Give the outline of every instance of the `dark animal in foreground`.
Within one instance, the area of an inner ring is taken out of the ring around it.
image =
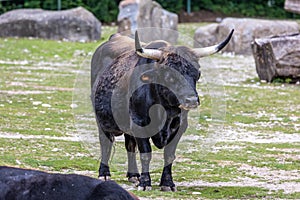
[[[101,161],[99,169],[99,177],[107,181],[111,176],[108,164],[115,136],[124,134],[128,160],[128,167],[127,176],[130,182],[137,182],[139,189],[146,190],[151,189],[151,180],[149,170],[151,151],[150,137],[157,148],[164,148],[164,165],[160,185],[163,191],[176,191],[172,176],[172,164],[175,158],[175,151],[180,138],[187,128],[187,115],[189,110],[196,107],[200,104],[196,88],[196,83],[200,77],[200,67],[198,63],[199,58],[213,54],[221,50],[229,42],[234,30],[220,44],[209,47],[193,49],[183,46],[173,46],[164,41],[154,41],[148,44],[140,44],[137,32],[134,40],[126,36],[116,34],[98,48],[93,56],[91,66],[91,80],[92,92],[91,96],[98,126],[101,149]],[[142,170],[140,175],[136,161],[136,149],[139,149]]]
[[[22,200],[90,200],[133,200],[138,198],[132,196],[126,191],[113,181],[104,181],[80,175],[70,174],[67,175],[63,174],[52,174],[39,171],[0,166],[0,200],[11,200],[15,199]]]

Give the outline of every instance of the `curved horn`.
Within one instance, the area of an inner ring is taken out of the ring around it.
[[[230,33],[225,40],[220,43],[219,44],[208,47],[200,48],[195,48],[193,49],[198,58],[199,58],[211,55],[218,52],[226,46],[230,40],[233,34],[234,30],[233,28]]]
[[[142,48],[139,40],[138,32],[136,30],[135,35],[135,45],[136,53],[140,56],[146,58],[157,60],[159,60],[160,59],[162,55],[162,51],[161,50],[153,49],[146,49]]]

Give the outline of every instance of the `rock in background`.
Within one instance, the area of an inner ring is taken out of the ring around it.
[[[298,0],[285,0],[284,9],[290,12],[291,12],[295,13],[300,14],[300,1]]]
[[[209,25],[206,27],[200,27],[196,32],[194,38],[201,46],[208,46],[212,44],[207,45],[206,41],[217,43],[223,40],[227,36],[231,29],[236,29],[231,40],[225,48],[224,51],[230,52],[234,52],[237,54],[242,54],[249,55],[252,53],[251,48],[251,42],[256,38],[260,38],[264,37],[280,35],[287,34],[299,33],[299,26],[297,22],[290,21],[274,20],[268,20],[245,18],[225,18],[217,27]],[[204,33],[204,29],[207,29],[206,33]]]
[[[163,9],[157,2],[150,0],[125,0],[120,2],[119,7],[118,23],[119,25],[118,32],[128,31],[129,33],[133,34],[137,28],[148,28],[143,31],[143,34],[139,34],[142,41],[147,42],[157,39],[160,39],[168,41],[172,43],[176,43],[178,35],[176,32],[178,23],[178,15]],[[170,34],[170,31],[165,31],[162,29],[169,29],[174,30],[174,32]],[[156,27],[156,29],[151,29],[148,27]]]
[[[217,35],[217,29],[219,25],[220,24],[215,23],[200,27],[196,30],[196,31],[194,35],[194,47],[198,48],[199,47],[205,47],[210,46],[216,43],[217,43],[217,38],[216,33]]]
[[[289,78],[291,81],[295,82],[300,80],[300,34],[294,34],[296,35],[269,37],[269,38],[255,39],[252,45],[253,53],[255,61],[256,66],[256,70],[261,80],[265,80],[270,82],[276,78],[281,78],[285,79]]]
[[[89,41],[96,40],[100,39],[101,33],[101,24],[95,16],[91,13],[82,7],[77,8],[68,10],[60,11],[48,11],[40,9],[21,9],[15,10],[5,13],[0,16],[0,37],[34,37],[39,38],[59,40],[80,41]]]

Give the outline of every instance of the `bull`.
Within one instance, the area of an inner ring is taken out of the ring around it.
[[[178,142],[188,126],[187,114],[189,110],[195,108],[200,104],[196,88],[196,84],[201,75],[198,60],[202,57],[211,55],[223,49],[231,39],[233,33],[233,29],[225,40],[218,44],[209,47],[192,49],[185,46],[173,46],[166,41],[158,40],[146,44],[139,41],[138,32],[135,33],[135,39],[119,34],[112,35],[108,41],[99,46],[92,57],[91,68],[91,97],[99,132],[99,137],[101,149],[101,160],[99,170],[99,178],[109,180],[111,175],[108,163],[115,136],[125,135],[125,147],[127,151],[128,167],[127,176],[129,181],[137,183],[140,190],[146,190],[151,189],[151,180],[149,169],[152,149],[150,139],[156,147],[160,149],[164,148],[164,165],[160,182],[160,186],[163,191],[177,191],[172,176],[172,165],[175,158],[175,153]],[[140,174],[136,162],[136,149],[140,152],[141,172]]]
[[[126,191],[116,183],[112,181],[105,181],[81,175],[73,174],[60,174],[48,173],[36,170],[15,168],[13,167],[0,166],[0,200],[8,199],[45,200],[63,199],[66,200],[88,200],[111,199],[115,200],[119,199],[126,200],[133,200],[139,198],[131,194]]]

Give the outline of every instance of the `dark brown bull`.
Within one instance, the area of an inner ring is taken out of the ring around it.
[[[73,174],[55,174],[34,170],[0,166],[0,199],[3,200],[57,200],[61,199],[66,200],[98,200],[102,199],[121,200],[133,200],[138,198],[132,194],[130,194],[113,181],[102,181],[98,179],[92,178],[86,176]]]
[[[193,49],[183,46],[173,46],[164,41],[155,41],[148,44],[140,44],[137,33],[134,40],[128,37],[116,34],[98,48],[92,58],[91,70],[92,100],[98,126],[101,149],[101,161],[99,171],[99,177],[106,180],[111,176],[108,163],[113,143],[114,137],[124,134],[125,138],[125,145],[128,157],[128,169],[127,176],[130,182],[137,181],[140,188],[145,191],[151,187],[151,181],[149,171],[149,166],[151,158],[151,152],[150,137],[157,148],[164,148],[164,165],[160,185],[162,190],[175,191],[175,184],[173,183],[171,170],[175,155],[175,150],[180,138],[187,128],[187,116],[188,110],[196,107],[200,104],[195,84],[200,77],[200,67],[198,63],[199,58],[213,54],[221,50],[229,41],[233,33],[233,30],[226,39],[219,44],[210,47]],[[136,148],[138,148],[142,167],[140,175],[136,162]]]

